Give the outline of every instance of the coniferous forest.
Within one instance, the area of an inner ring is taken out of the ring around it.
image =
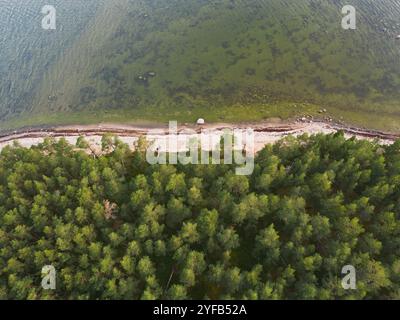
[[[268,145],[256,155],[254,173],[250,176],[237,176],[232,165],[150,165],[146,162],[144,140],[139,140],[134,152],[116,138],[103,137],[103,154],[97,155],[87,151],[87,144],[82,137],[75,146],[62,139],[58,141],[47,139],[41,144],[28,149],[15,144],[2,150],[0,156],[0,298],[7,299],[301,299],[400,299],[400,141],[389,146],[353,139],[346,140],[342,133],[327,135],[288,137],[273,145]],[[57,273],[57,290],[43,290],[41,270],[44,265],[53,265]],[[342,267],[353,264],[357,272],[357,290],[342,289]]]

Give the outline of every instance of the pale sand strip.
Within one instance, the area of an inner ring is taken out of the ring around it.
[[[254,144],[256,152],[260,150],[267,144],[273,143],[289,135],[298,136],[306,133],[310,135],[320,133],[327,134],[343,130],[347,139],[354,136],[358,139],[366,139],[371,140],[376,138],[381,144],[390,144],[399,137],[398,135],[375,131],[370,131],[357,128],[345,127],[323,122],[306,122],[308,123],[275,124],[271,123],[241,124],[213,124],[202,126],[178,126],[180,144],[177,149],[184,150],[185,148],[183,141],[187,141],[195,136],[195,132],[199,133],[203,130],[213,130],[212,135],[221,136],[224,129],[245,129],[250,128],[254,130]],[[0,150],[14,141],[18,141],[21,146],[26,147],[37,145],[43,141],[45,137],[53,137],[56,139],[63,137],[71,144],[75,144],[78,137],[81,135],[85,136],[87,141],[95,148],[100,148],[101,144],[101,135],[107,132],[117,135],[122,141],[132,147],[140,136],[149,134],[153,130],[158,130],[160,134],[154,135],[148,135],[148,139],[160,141],[167,138],[168,130],[168,126],[133,126],[117,124],[102,124],[97,125],[58,127],[50,129],[33,129],[14,133],[0,137]],[[193,130],[190,134],[185,133],[185,130]]]

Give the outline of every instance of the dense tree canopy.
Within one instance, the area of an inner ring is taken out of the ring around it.
[[[4,148],[0,156],[0,297],[12,299],[218,299],[295,299],[400,298],[400,141],[390,146],[382,146],[377,143],[344,138],[342,134],[289,137],[273,145],[269,145],[256,155],[254,173],[250,176],[236,176],[233,165],[150,165],[146,163],[143,146],[139,144],[134,152],[117,139],[107,136],[103,140],[104,155],[87,153],[87,145],[82,138],[74,147],[62,139],[57,142],[47,138],[43,144],[27,149],[16,145]],[[357,290],[344,290],[341,285],[342,267],[351,264],[357,270]],[[57,290],[43,290],[41,270],[44,265],[53,265],[57,273]]]

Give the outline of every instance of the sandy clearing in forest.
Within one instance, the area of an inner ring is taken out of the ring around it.
[[[275,143],[284,137],[289,135],[298,136],[306,133],[310,135],[321,133],[327,134],[343,130],[347,138],[355,137],[358,139],[366,139],[370,140],[377,139],[382,144],[390,144],[400,136],[394,134],[343,126],[322,122],[270,123],[266,122],[259,123],[225,124],[224,123],[214,124],[208,124],[203,126],[187,125],[179,126],[178,129],[179,144],[178,149],[183,151],[186,147],[182,141],[187,141],[195,136],[194,131],[198,133],[207,130],[211,130],[213,135],[221,136],[224,129],[245,129],[249,128],[254,130],[254,147],[256,152],[260,150],[267,144]],[[13,133],[0,135],[0,150],[16,141],[23,147],[29,147],[37,145],[43,141],[45,137],[64,138],[71,144],[75,144],[78,137],[83,135],[93,148],[100,149],[102,134],[109,132],[119,137],[123,142],[128,144],[132,149],[139,136],[148,135],[149,140],[163,141],[168,135],[168,126],[135,126],[119,124],[100,124],[98,125],[80,125],[64,126],[52,128],[32,129]],[[152,130],[160,131],[157,135],[149,134]],[[184,133],[188,129],[192,130],[192,133]]]

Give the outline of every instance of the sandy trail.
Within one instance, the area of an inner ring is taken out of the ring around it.
[[[214,136],[221,136],[225,129],[240,129],[244,130],[249,128],[254,130],[254,148],[256,152],[260,150],[267,144],[273,143],[288,135],[298,136],[305,133],[310,134],[322,133],[327,134],[343,130],[347,138],[354,137],[361,139],[376,139],[383,144],[390,144],[400,137],[400,135],[388,133],[338,125],[330,123],[319,122],[274,123],[262,122],[258,123],[226,124],[222,123],[216,124],[210,124],[203,126],[188,125],[178,126],[176,135],[179,139],[180,143],[178,147],[179,151],[185,149],[185,144],[181,141],[187,141],[201,132],[210,130]],[[100,148],[101,144],[101,136],[105,133],[111,133],[116,135],[125,143],[132,147],[140,136],[146,135],[148,140],[162,141],[168,137],[168,126],[136,126],[117,124],[100,124],[98,125],[81,125],[63,126],[51,128],[28,129],[6,134],[0,135],[0,150],[6,146],[17,140],[22,147],[29,147],[42,143],[45,137],[64,138],[70,143],[75,144],[78,136],[85,136],[87,141],[95,148]]]

